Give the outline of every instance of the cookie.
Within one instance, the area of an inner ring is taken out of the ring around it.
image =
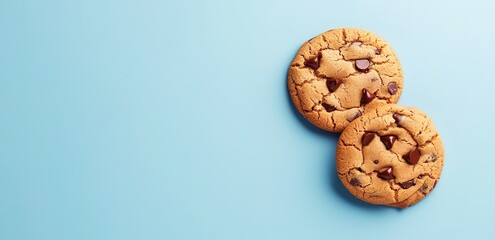
[[[397,102],[401,94],[403,86],[403,74],[398,58],[392,49],[383,39],[372,33],[365,30],[342,28],[328,31],[304,43],[291,63],[288,74],[288,87],[293,102],[300,113],[313,124],[327,131],[340,132],[352,121],[363,114],[379,106]]]
[[[353,121],[342,133],[338,141],[336,157],[336,167],[340,180],[355,197],[372,204],[379,204],[403,208],[407,207],[421,200],[434,188],[440,177],[444,161],[444,151],[441,139],[432,122],[424,113],[417,109],[391,104],[382,106],[371,112],[365,114]]]

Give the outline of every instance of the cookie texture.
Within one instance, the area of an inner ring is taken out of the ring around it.
[[[403,74],[398,58],[392,49],[383,39],[368,31],[357,29],[341,28],[328,31],[319,35],[303,44],[290,65],[288,76],[288,87],[293,102],[300,113],[313,124],[327,131],[340,132],[352,121],[363,114],[379,106],[397,102],[402,92],[403,84]]]
[[[432,191],[440,177],[444,161],[444,151],[441,139],[432,122],[424,113],[417,109],[405,107],[393,104],[388,104],[375,109],[354,120],[342,133],[338,141],[336,157],[336,166],[340,180],[351,193],[358,198],[369,203],[404,208],[416,203]]]

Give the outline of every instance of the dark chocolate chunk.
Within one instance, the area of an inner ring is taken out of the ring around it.
[[[335,92],[340,85],[341,84],[338,80],[332,79],[327,79],[326,84],[326,85],[328,89],[331,93]]]
[[[397,83],[395,82],[390,82],[389,84],[388,82],[387,89],[388,87],[388,91],[391,95],[395,95],[397,93],[398,89]]]
[[[373,139],[375,136],[375,134],[371,132],[365,132],[363,135],[361,141],[362,139],[362,145],[365,146],[369,145],[369,144]]]
[[[434,184],[432,188],[432,190],[436,187],[438,180],[435,180]]]
[[[360,180],[356,178],[352,178],[350,181],[350,184],[353,186],[360,186],[361,184]]]
[[[428,189],[428,187],[427,183],[425,183],[420,187],[419,191],[422,193],[426,193]]]
[[[394,113],[393,116],[394,120],[395,118],[395,123],[399,126],[401,126],[401,124],[404,120],[406,117],[403,115],[396,113]]]
[[[406,189],[410,188],[410,187],[415,185],[414,179],[412,179],[405,182],[399,183],[397,184],[399,184],[401,188]]]
[[[379,162],[379,160],[374,160],[373,162],[374,164],[378,164]]]
[[[375,97],[375,95],[369,92],[365,89],[362,89],[361,105],[362,104],[366,104],[372,101]]]
[[[385,146],[387,150],[391,149],[393,145],[397,138],[395,135],[387,135],[380,137],[380,139],[383,143]]]
[[[407,161],[410,164],[417,164],[421,155],[419,150],[418,149],[414,149],[407,154],[403,156],[403,159]]]
[[[357,70],[363,72],[367,72],[369,69],[370,65],[370,61],[367,59],[357,59],[355,62],[355,66]]]
[[[354,115],[347,118],[348,121],[351,122],[362,115],[362,113],[359,109],[358,112]]]
[[[324,107],[327,112],[332,112],[336,110],[336,109],[335,107],[331,105],[326,103],[325,103],[320,104]]]
[[[319,68],[319,56],[315,57],[309,59],[304,62],[304,65],[311,68],[315,70]]]
[[[377,55],[381,54],[381,49],[377,49],[379,48],[375,49],[375,54]]]
[[[392,167],[388,167],[383,169],[379,172],[378,172],[377,176],[382,179],[387,180],[389,180],[395,178],[395,177],[392,172]]]
[[[437,157],[436,155],[432,154],[430,154],[426,160],[426,162],[432,162],[436,161]]]

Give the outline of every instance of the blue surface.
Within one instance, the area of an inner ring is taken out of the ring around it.
[[[417,239],[418,235],[441,239],[493,239],[495,216],[493,178],[493,137],[495,130],[493,104],[495,39],[493,4],[488,1],[468,1],[459,5],[449,1],[415,1],[408,4],[379,1],[307,1],[238,1],[28,1],[17,0],[0,2],[0,239],[288,239]],[[405,88],[400,104],[420,107],[434,120],[445,144],[446,160],[442,179],[433,193],[419,204],[405,210],[367,205],[353,198],[337,181],[334,158],[337,135],[323,132],[305,122],[291,105],[286,87],[286,71],[299,46],[308,39],[326,30],[338,27],[359,27],[379,34],[394,47],[402,63],[405,75]]]

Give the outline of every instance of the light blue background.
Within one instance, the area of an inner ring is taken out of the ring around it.
[[[45,1],[3,0],[0,6],[0,239],[340,239],[415,239],[424,237],[442,239],[489,239],[495,234],[494,179],[494,121],[495,55],[494,4],[489,1],[408,1],[403,3],[376,1],[141,1]],[[419,107],[432,117],[445,142],[446,158],[442,179],[433,193],[422,202],[406,210],[367,205],[352,197],[337,180],[334,162],[337,135],[320,131],[303,120],[291,105],[286,88],[286,71],[299,46],[308,39],[324,31],[339,27],[359,27],[378,33],[394,47],[402,63],[405,76],[405,88],[400,103]]]

